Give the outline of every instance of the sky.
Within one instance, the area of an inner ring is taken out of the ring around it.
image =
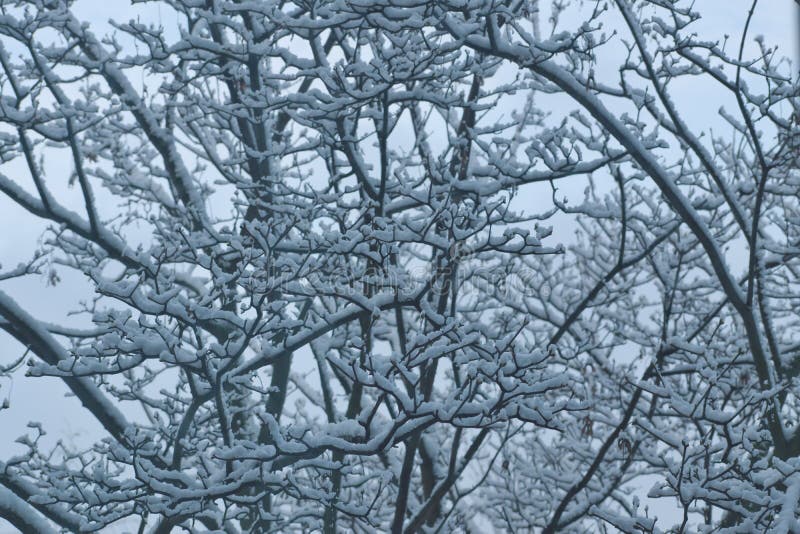
[[[14,440],[28,431],[28,421],[40,421],[48,432],[47,438],[52,443],[59,440],[76,447],[88,446],[100,433],[98,425],[84,415],[76,399],[65,397],[66,389],[60,380],[52,378],[25,378],[23,369],[14,374],[13,381],[0,376],[0,402],[9,399],[10,408],[0,412],[0,462],[23,450]],[[61,283],[48,286],[47,276],[32,276],[22,281],[0,282],[0,288],[15,297],[32,315],[45,320],[75,325],[80,324],[82,319],[68,315],[80,300],[91,298],[91,286],[76,275],[61,271]],[[0,228],[6,229],[0,236],[0,265],[5,270],[30,257],[40,242],[44,226],[8,200],[0,197]],[[797,31],[800,26],[800,10],[793,0],[763,0],[753,23],[752,35],[762,34],[768,43],[779,45],[786,55],[800,58],[800,38]],[[78,0],[75,4],[75,11],[79,18],[89,23],[97,34],[102,34],[109,19],[124,20],[139,17],[143,20],[160,20],[169,27],[168,13],[150,4],[136,4],[115,0]],[[744,15],[751,2],[743,0],[697,0],[695,8],[706,15],[699,24],[698,30],[711,36],[738,35],[744,22]],[[724,127],[717,113],[720,103],[718,93],[703,90],[701,86],[685,84],[673,88],[674,97],[692,128],[706,130],[715,126]],[[78,199],[78,191],[55,185],[60,176],[66,178],[64,157],[56,155],[44,162],[50,181],[64,197]],[[0,332],[0,365],[4,366],[19,358],[24,349],[5,334]],[[25,169],[14,163],[0,166],[0,172],[12,177],[26,176]],[[529,191],[516,198],[520,205],[536,203],[535,194]],[[557,239],[567,239],[571,229],[566,226],[553,235]],[[662,503],[652,503],[653,509],[671,513],[671,509]],[[0,533],[15,531],[0,520]]]

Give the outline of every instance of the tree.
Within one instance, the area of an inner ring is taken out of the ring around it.
[[[799,528],[800,434],[797,430],[798,322],[798,83],[787,61],[748,30],[758,2],[741,15],[744,28],[736,39],[695,33],[702,16],[683,2],[617,0],[608,4],[522,1],[239,2],[163,0],[157,21],[114,23],[115,33],[101,37],[63,0],[3,1],[0,22],[2,162],[25,164],[28,177],[0,175],[1,194],[50,226],[31,262],[0,274],[4,284],[42,272],[76,271],[92,283],[95,293],[80,307],[85,329],[47,323],[28,313],[26,303],[0,290],[0,327],[23,347],[28,376],[58,376],[106,432],[90,450],[41,447],[37,425],[24,440],[28,452],[1,465],[0,515],[22,531],[93,531],[132,518],[142,533],[184,529],[235,532],[581,531],[613,527],[626,532],[698,529],[789,532]],[[710,133],[694,128],[673,93],[686,79],[719,95],[724,128]],[[653,516],[639,504],[648,488],[650,497],[678,501],[678,519]],[[52,191],[67,182],[80,192],[80,202],[70,204]],[[57,158],[71,168],[58,176],[45,176],[42,161]]]

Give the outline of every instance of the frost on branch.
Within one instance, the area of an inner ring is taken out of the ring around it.
[[[619,0],[603,4],[531,1],[197,2],[164,0],[134,7],[143,17],[88,24],[72,2],[31,0],[0,3],[0,196],[48,226],[30,262],[0,272],[0,327],[22,352],[1,365],[3,384],[24,363],[29,378],[58,377],[103,430],[92,447],[52,446],[37,423],[18,442],[23,452],[0,463],[0,516],[22,530],[94,531],[127,524],[144,531],[305,532],[570,531],[796,531],[800,476],[800,434],[797,430],[798,326],[798,89],[796,72],[767,40],[750,35],[751,12],[743,11],[737,38],[701,34],[691,3]],[[70,326],[41,321],[11,289],[15,280],[43,275],[55,286],[67,272],[89,282],[93,293],[70,305]],[[714,94],[717,128],[703,130],[675,93],[686,82]],[[655,516],[643,499],[668,502],[674,514]]]

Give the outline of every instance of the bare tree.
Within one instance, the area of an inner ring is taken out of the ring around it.
[[[114,23],[114,34],[98,35],[64,0],[0,1],[0,158],[10,166],[24,163],[28,176],[0,174],[0,193],[50,226],[30,263],[0,273],[3,285],[51,269],[81,273],[96,291],[74,310],[85,318],[85,329],[42,322],[0,288],[0,327],[24,349],[4,373],[27,361],[29,376],[58,376],[105,431],[90,450],[42,446],[38,425],[24,439],[27,453],[0,464],[0,515],[22,531],[94,531],[128,520],[144,531],[288,532],[586,531],[613,527],[623,531],[797,531],[800,473],[797,384],[800,347],[798,82],[789,63],[748,29],[759,3],[743,14],[739,37],[706,36],[694,30],[701,18],[688,2],[435,1],[245,2],[163,0],[159,22]],[[674,91],[688,83],[718,95],[723,128],[708,132],[693,127]],[[679,518],[656,518],[640,505],[641,494],[678,501]],[[66,183],[81,193],[76,204],[53,192]],[[64,173],[46,176],[43,161],[63,160]]]

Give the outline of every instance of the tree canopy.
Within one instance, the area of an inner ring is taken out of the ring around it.
[[[25,264],[0,270],[0,327],[15,343],[2,362],[5,376],[58,377],[104,431],[90,448],[44,445],[41,424],[20,439],[25,453],[0,461],[0,516],[24,532],[89,532],[131,523],[140,532],[602,532],[796,532],[800,527],[800,383],[800,88],[796,63],[749,27],[767,1],[742,7],[738,34],[716,35],[703,25],[716,11],[679,0],[548,1],[538,0],[166,0],[147,2],[154,20],[129,20],[99,34],[66,0],[1,0],[0,10],[0,198],[48,225],[35,254]],[[94,291],[71,306],[82,327],[45,321],[6,289],[24,277],[43,276],[55,285],[66,272],[77,273]],[[701,91],[719,106],[717,124],[698,126],[689,104]],[[642,504],[645,498],[672,502],[675,514],[659,515]]]

